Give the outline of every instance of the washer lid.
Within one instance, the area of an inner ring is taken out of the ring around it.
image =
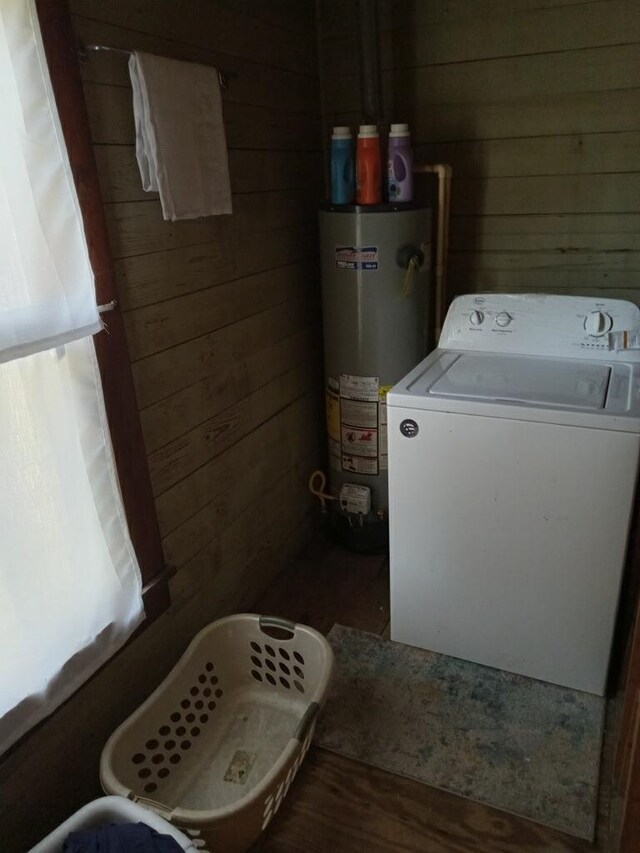
[[[558,406],[565,408],[596,410],[604,409],[611,373],[610,365],[588,361],[573,361],[549,358],[512,355],[467,353],[460,355],[431,387],[428,392],[430,396],[476,400]]]

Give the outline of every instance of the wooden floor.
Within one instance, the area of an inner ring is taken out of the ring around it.
[[[404,853],[502,853],[552,851],[556,853],[603,853],[608,850],[608,801],[609,749],[604,745],[600,812],[596,845],[590,845],[532,822],[313,747],[282,807],[256,849],[264,853]],[[335,622],[383,635],[389,623],[388,563],[385,557],[358,556],[339,549],[320,537],[298,562],[287,568],[257,607],[260,612],[275,614],[305,623],[327,633]]]

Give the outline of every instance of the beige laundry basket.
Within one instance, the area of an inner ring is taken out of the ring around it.
[[[327,695],[333,664],[333,652],[324,637],[309,627],[273,617],[243,614],[220,619],[199,632],[175,667],[156,690],[110,737],[101,756],[100,773],[103,790],[140,802],[189,834],[202,852],[237,853],[247,850],[275,815],[309,747],[315,726],[316,715]]]

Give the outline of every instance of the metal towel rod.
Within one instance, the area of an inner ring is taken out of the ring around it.
[[[96,44],[81,45],[79,52],[81,60],[86,60],[89,51],[98,52],[102,51],[116,53],[131,56],[133,52],[132,50],[112,47]],[[227,89],[230,79],[235,78],[238,74],[217,70],[219,82],[221,90]]]
[[[100,314],[106,313],[115,309],[117,305],[117,300],[113,299],[110,302],[103,304],[97,306],[99,315]]]

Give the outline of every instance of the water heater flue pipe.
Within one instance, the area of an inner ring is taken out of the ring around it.
[[[434,309],[435,343],[437,344],[444,320],[446,289],[447,255],[448,250],[449,232],[450,199],[452,170],[450,166],[445,164],[416,164],[413,170],[415,174],[436,174],[438,179],[438,213],[435,282],[435,305]]]
[[[361,96],[361,112],[365,124],[379,124],[382,120],[382,93],[381,78],[378,0],[357,0],[357,10],[359,45]]]

